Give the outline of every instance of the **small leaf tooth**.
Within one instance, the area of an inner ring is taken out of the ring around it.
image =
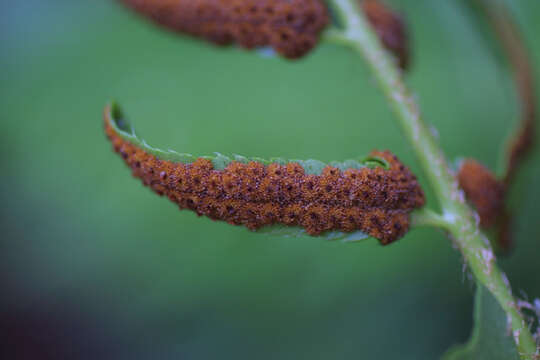
[[[241,155],[235,154],[233,154],[233,157],[235,161],[243,163],[248,163],[249,161],[250,160],[246,157]]]
[[[262,164],[268,165],[269,163],[270,162],[266,159],[265,159],[258,157],[250,157],[251,161],[263,163]]]
[[[276,163],[281,165],[285,165],[287,162],[286,160],[280,157],[274,157],[270,158],[270,160],[271,163]]]

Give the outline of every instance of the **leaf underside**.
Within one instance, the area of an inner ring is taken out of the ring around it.
[[[474,312],[474,326],[472,334],[469,340],[466,344],[454,346],[443,356],[442,360],[520,360],[515,343],[511,335],[511,329],[508,325],[506,316],[504,311],[491,293],[478,283],[475,297]]]
[[[329,165],[337,168],[343,171],[347,169],[358,169],[366,167],[370,168],[381,167],[388,169],[389,165],[385,159],[374,157],[367,157],[361,160],[353,159],[340,162],[335,162],[325,163],[321,161],[312,159],[305,160],[276,158],[264,159],[256,157],[248,157],[237,155],[228,156],[218,153],[211,156],[199,156],[186,153],[180,153],[173,150],[164,150],[153,147],[137,136],[134,129],[128,120],[124,117],[120,108],[116,103],[112,103],[108,108],[105,115],[108,122],[120,137],[161,160],[187,164],[195,162],[198,158],[202,158],[210,160],[215,170],[223,170],[233,161],[243,163],[247,163],[253,161],[268,165],[273,163],[277,163],[283,165],[291,162],[295,162],[301,165],[304,169],[306,174],[320,175],[325,167]],[[308,235],[303,228],[281,225],[271,225],[258,230],[255,232],[288,237],[314,236]],[[338,231],[330,231],[314,237],[328,240],[341,240],[347,242],[360,241],[371,237],[362,231],[357,230],[349,233]]]

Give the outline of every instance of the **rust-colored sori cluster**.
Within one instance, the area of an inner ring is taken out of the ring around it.
[[[329,18],[326,6],[319,0],[119,0],[122,2],[161,25],[173,30],[204,38],[219,45],[224,45],[236,43],[248,49],[265,46],[271,46],[280,54],[288,58],[297,58],[302,56],[312,49],[317,43],[320,31],[328,24]]]
[[[489,227],[495,225],[498,217],[501,213],[504,206],[504,195],[505,191],[504,186],[488,169],[474,159],[467,159],[461,164],[458,175],[459,184],[464,191],[468,200],[474,204],[478,212],[480,219],[480,223],[482,227]]]
[[[480,225],[484,228],[491,228],[496,227],[498,231],[498,239],[497,243],[501,250],[508,251],[511,247],[511,239],[509,230],[510,224],[510,218],[505,206],[505,199],[506,187],[503,181],[498,180],[491,171],[474,159],[465,159],[461,165],[458,174],[459,185],[464,191],[467,198],[477,210],[480,220]]]
[[[242,163],[233,161],[223,170],[215,170],[210,160],[199,158],[192,165],[161,160],[123,139],[110,124],[105,110],[105,132],[116,150],[132,170],[134,176],[142,179],[143,183],[161,195],[165,195],[183,209],[191,209],[199,215],[205,215],[215,220],[223,220],[231,224],[243,225],[253,230],[272,224],[281,224],[304,227],[309,235],[317,235],[330,230],[340,230],[346,232],[361,230],[387,244],[394,241],[406,233],[409,227],[409,212],[424,205],[424,195],[414,175],[389,152],[373,152],[373,156],[385,159],[389,164],[388,170],[382,167],[341,170],[330,166],[325,167],[320,175],[306,174],[302,166],[293,162],[283,165],[275,163],[267,165],[256,162]]]
[[[322,0],[118,0],[159,24],[169,29],[203,38],[219,45],[227,45],[236,43],[248,49],[266,46],[271,46],[280,54],[287,58],[294,59],[304,56],[317,44],[320,32],[329,24],[329,14],[326,6]],[[409,63],[408,42],[406,27],[401,17],[383,2],[378,0],[358,0],[370,23],[380,38],[384,46],[395,55],[401,68],[406,69]]]
[[[405,23],[400,15],[383,2],[378,0],[359,0],[362,8],[369,22],[374,29],[383,45],[395,56],[401,69],[407,69],[409,62],[408,39]]]

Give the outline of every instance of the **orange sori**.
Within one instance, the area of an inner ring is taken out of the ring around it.
[[[408,42],[408,38],[405,24],[401,16],[383,2],[378,0],[359,0],[362,8],[369,22],[376,32],[382,43],[388,50],[392,52],[397,59],[399,66],[403,69],[407,69],[409,63]]]
[[[162,160],[127,141],[111,125],[108,107],[105,111],[105,131],[115,151],[121,155],[136,177],[141,179],[144,184],[160,195],[165,195],[182,209],[189,209],[216,220],[222,220],[234,225],[243,225],[252,230],[274,224],[303,227],[309,235],[317,235],[330,230],[339,230],[345,232],[360,230],[380,240],[382,244],[391,243],[405,234],[409,227],[409,212],[424,205],[424,195],[414,175],[389,152],[374,151],[371,155],[383,159],[389,164],[388,168],[379,167],[341,170],[327,165],[320,175],[307,174],[300,164],[293,162],[282,165],[275,163],[267,165],[257,162],[242,163],[233,161],[222,170],[216,170],[210,160],[201,158],[189,164]]]
[[[510,216],[506,208],[506,186],[504,181],[498,180],[491,171],[474,159],[465,159],[460,166],[457,178],[460,186],[465,193],[467,200],[471,202],[478,212],[480,224],[483,228],[498,227],[498,239],[497,244],[501,250],[509,251],[512,246],[512,240],[510,234]]]
[[[310,51],[317,43],[320,31],[329,23],[329,17],[327,9],[324,3],[318,0],[119,0],[122,2],[166,28],[200,37],[221,45],[236,43],[248,49],[265,46],[270,46],[283,56],[289,58],[298,58]]]
[[[119,0],[155,22],[171,30],[188,34],[205,39],[219,45],[228,45],[234,43],[249,49],[266,46],[270,46],[283,56],[292,59],[299,58],[305,55],[317,44],[320,32],[329,24],[329,12],[323,1],[317,0]],[[405,24],[400,16],[380,0],[359,0],[363,10],[385,47],[395,55],[401,68],[405,69],[409,63],[408,44]]]

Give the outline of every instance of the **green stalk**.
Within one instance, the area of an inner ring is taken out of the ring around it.
[[[442,212],[441,218],[430,224],[435,217],[418,215],[418,223],[434,225],[445,228],[459,249],[477,281],[484,285],[494,296],[506,313],[512,328],[512,334],[522,359],[533,359],[536,351],[536,345],[525,320],[517,305],[506,277],[497,266],[496,259],[489,241],[479,228],[477,217],[468,205],[454,175],[448,165],[445,155],[422,118],[417,104],[403,82],[402,76],[393,58],[383,47],[358,5],[358,0],[329,0],[330,5],[343,25],[342,37],[333,32],[331,38],[338,39],[340,43],[346,43],[364,57],[384,94],[396,115],[404,133],[413,147],[417,157],[438,199]]]
[[[424,227],[422,226],[431,227],[435,227],[445,229],[447,228],[447,222],[445,218],[441,215],[437,213],[430,209],[424,207],[411,213],[411,227]]]

